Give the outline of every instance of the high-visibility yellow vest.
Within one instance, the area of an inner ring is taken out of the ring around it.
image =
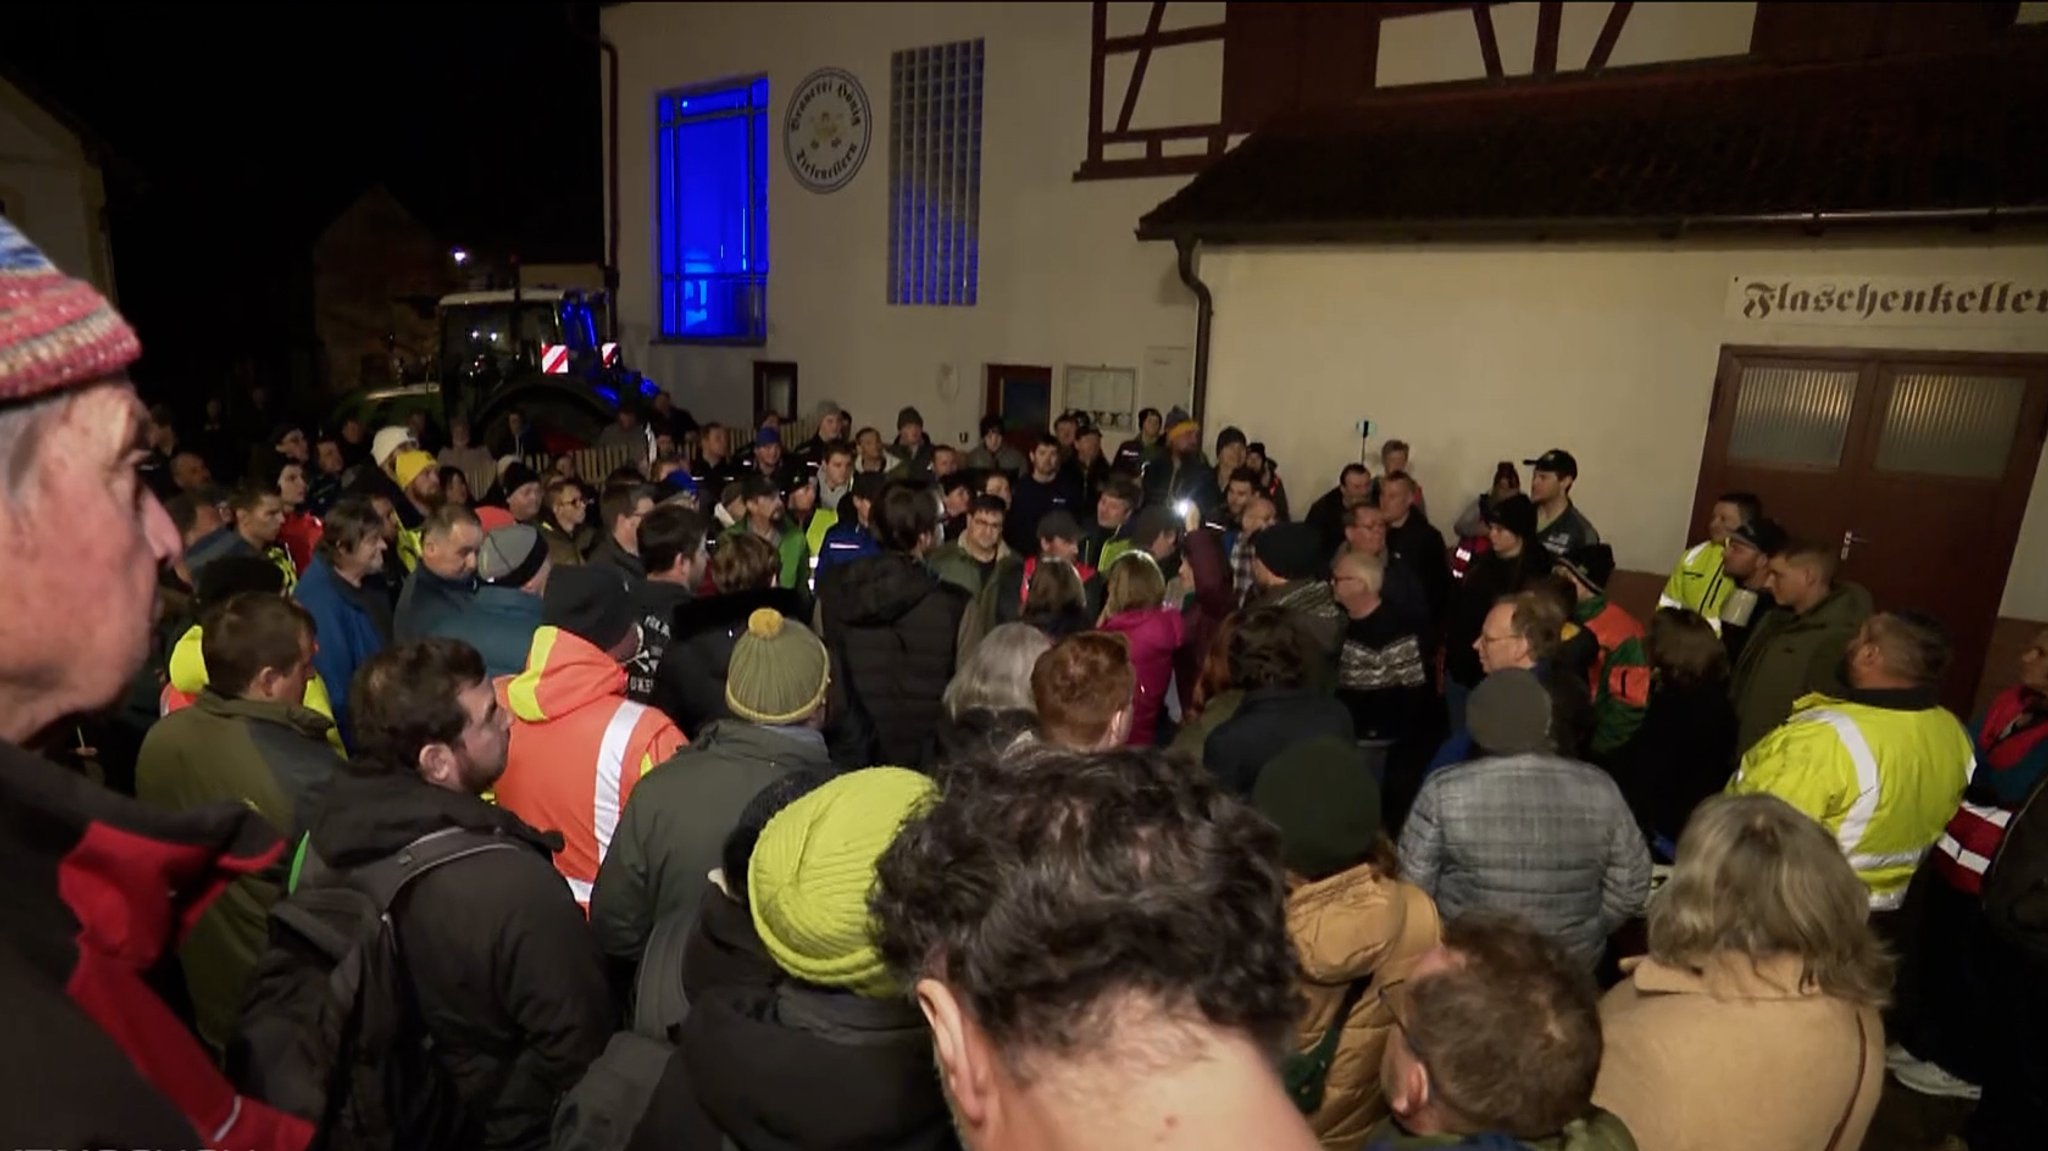
[[[1659,600],[1659,607],[1682,608],[1702,615],[1718,634],[1721,627],[1721,612],[1728,598],[1737,588],[1737,581],[1725,572],[1725,547],[1720,543],[1709,541],[1694,546],[1684,554],[1667,581]]]
[[[1938,839],[1960,803],[1976,758],[1972,740],[1957,718],[1938,705],[1910,711],[1811,694],[1799,700],[1790,718],[1747,751],[1727,789],[1730,794],[1766,793],[1777,796],[1821,823],[1837,840],[1852,867],[1868,888],[1873,910],[1898,908],[1921,858]]]

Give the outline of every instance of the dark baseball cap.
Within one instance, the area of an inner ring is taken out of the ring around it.
[[[1766,556],[1774,556],[1785,547],[1789,540],[1788,533],[1775,521],[1765,517],[1741,525],[1731,533],[1730,542],[1740,542],[1759,551]]]
[[[1557,476],[1576,478],[1579,473],[1578,465],[1574,456],[1566,450],[1553,448],[1547,451],[1537,458],[1524,460],[1524,464],[1531,467],[1535,470],[1549,472]]]

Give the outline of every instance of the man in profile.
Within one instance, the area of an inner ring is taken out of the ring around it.
[[[1209,777],[1160,751],[1127,749],[1090,754],[1025,740],[994,759],[949,770],[941,797],[907,822],[882,860],[871,904],[883,958],[912,988],[933,1034],[935,1057],[961,1140],[970,1151],[1059,1151],[1122,1146],[1308,1151],[1319,1146],[1275,1070],[1295,1017],[1295,964],[1284,921],[1285,882],[1276,831],[1250,809],[1225,796]]]

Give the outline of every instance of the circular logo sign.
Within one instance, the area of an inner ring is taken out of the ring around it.
[[[784,122],[785,152],[791,170],[803,187],[815,192],[827,193],[839,190],[851,181],[865,160],[871,139],[872,125],[868,97],[856,77],[840,69],[821,69],[806,77],[793,93]]]

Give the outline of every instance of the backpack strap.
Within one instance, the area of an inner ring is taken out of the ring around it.
[[[635,979],[632,1026],[634,1032],[651,1039],[673,1042],[674,1029],[687,1019],[691,1005],[683,985],[682,971],[690,933],[695,919],[694,913],[678,910],[663,916],[657,923],[644,948]]]
[[[1331,1062],[1341,1042],[1342,1033],[1351,1015],[1356,1009],[1373,982],[1373,976],[1369,974],[1348,985],[1335,1016],[1312,1052],[1312,1057],[1325,1066]]]
[[[458,860],[491,851],[519,849],[517,844],[500,832],[483,832],[461,827],[447,827],[420,837],[383,859],[338,873],[343,882],[370,898],[381,911],[388,911],[400,893],[413,881],[430,871]]]

